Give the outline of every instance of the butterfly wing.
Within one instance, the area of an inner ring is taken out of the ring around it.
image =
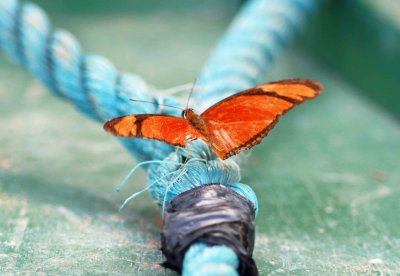
[[[212,106],[200,115],[208,122],[209,139],[208,140],[210,145],[213,150],[220,158],[225,159],[257,144],[265,137],[278,121],[279,117],[295,106],[319,95],[323,88],[319,82],[305,79],[291,79],[263,84],[236,94],[223,100]]]
[[[109,121],[104,124],[104,129],[114,135],[125,137],[133,137],[153,139],[163,141],[169,144],[182,147],[185,147],[188,138],[192,139],[201,138],[202,136],[196,129],[191,126],[187,120],[173,116],[153,114],[140,114],[138,115],[129,115],[115,118]]]

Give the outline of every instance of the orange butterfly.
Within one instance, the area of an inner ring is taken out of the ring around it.
[[[104,129],[114,135],[126,137],[138,137],[159,140],[175,146],[185,147],[188,140],[200,139],[206,142],[221,159],[225,159],[255,145],[260,143],[278,121],[279,117],[295,106],[319,95],[323,87],[318,81],[303,79],[291,79],[263,84],[238,93],[226,98],[212,106],[200,115],[196,114],[192,109],[185,109],[182,113],[182,118],[167,115],[149,114],[129,115],[115,118],[105,123]]]

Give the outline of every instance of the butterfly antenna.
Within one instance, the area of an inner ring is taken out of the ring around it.
[[[189,102],[191,98],[193,92],[197,81],[197,78],[195,78],[193,82],[193,84],[188,97],[186,105],[186,109],[188,108]]]
[[[137,102],[148,103],[160,106],[164,106],[173,108],[181,110],[185,110],[183,108],[170,105],[157,103],[149,101],[140,100],[130,99],[130,101]]]

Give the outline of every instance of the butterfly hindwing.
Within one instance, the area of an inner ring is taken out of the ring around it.
[[[214,151],[220,158],[225,159],[243,150],[251,147],[261,142],[262,140],[276,124],[280,116],[295,106],[309,99],[316,97],[322,91],[322,85],[317,81],[302,79],[293,79],[264,84],[236,94],[221,101],[207,109],[201,116],[208,122],[209,134],[209,144]]]
[[[188,136],[192,139],[201,138],[201,134],[194,128],[190,125],[188,121],[182,118],[172,116],[155,114],[140,114],[138,115],[131,115],[123,116],[110,120],[104,125],[104,129],[114,135],[125,137],[133,137],[154,139],[166,142],[172,145],[184,147],[186,146]]]

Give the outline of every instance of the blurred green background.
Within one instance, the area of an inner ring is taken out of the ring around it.
[[[329,274],[400,275],[400,162],[399,87],[400,24],[393,11],[400,11],[395,1],[358,1],[334,1],[324,6],[290,48],[280,57],[265,79],[272,80],[294,77],[318,78],[325,86],[325,92],[319,98],[288,113],[263,143],[252,150],[252,154],[242,166],[243,183],[250,184],[258,195],[260,211],[256,221],[256,243],[254,255],[261,274],[314,275]],[[137,172],[123,192],[116,194],[113,190],[135,163],[124,148],[99,125],[82,116],[71,106],[53,96],[26,72],[0,54],[0,272],[8,274],[97,274],[176,275],[158,265],[164,260],[159,250],[160,210],[147,194],[138,197],[120,214],[117,209],[124,198],[146,185],[145,172]],[[78,38],[85,52],[100,54],[110,59],[119,70],[136,73],[159,88],[168,88],[192,81],[197,75],[210,52],[239,8],[240,2],[225,1],[82,1],[36,0],[48,13],[54,25],[68,30]]]

